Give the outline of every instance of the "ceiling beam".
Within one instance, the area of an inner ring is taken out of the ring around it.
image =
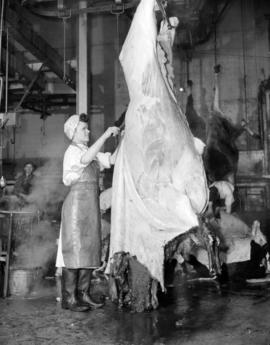
[[[30,93],[24,103],[24,107],[30,105],[33,107],[35,105],[46,104],[46,107],[49,108],[57,106],[76,106],[76,94],[44,94]],[[20,94],[19,94],[11,93],[9,97],[9,99],[14,103],[18,103],[22,96],[21,92]]]
[[[67,7],[63,10],[64,14],[67,13],[72,16],[76,16],[80,14],[86,13],[91,14],[99,14],[108,12],[118,14],[116,13],[121,13],[126,10],[136,7],[141,0],[130,0],[126,2],[119,3],[119,4],[112,0],[101,1],[101,0],[90,1],[90,4],[84,8],[78,8],[78,2],[74,2],[75,6]],[[22,2],[23,6],[27,7],[34,13],[44,16],[53,17],[57,17],[61,16],[61,10],[58,10],[57,5],[57,0],[51,0],[47,1],[41,0],[36,1],[34,0],[26,0]],[[49,6],[41,7],[37,6],[43,3]],[[54,6],[50,6],[52,2]]]
[[[31,23],[27,21],[27,12],[28,11],[17,5],[16,10],[7,7],[6,16],[6,21],[8,24],[9,30],[9,34],[26,49],[31,52],[34,56],[42,62],[61,79],[63,79],[64,72],[63,63],[63,57],[53,48],[39,35],[33,30]],[[66,77],[64,82],[73,89],[75,90],[76,80],[76,73],[66,62]]]

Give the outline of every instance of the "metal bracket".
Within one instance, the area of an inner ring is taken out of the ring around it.
[[[118,15],[120,15],[124,13],[125,11],[125,5],[122,3],[120,7],[120,9],[118,9],[119,5],[112,5],[111,10],[111,14]]]

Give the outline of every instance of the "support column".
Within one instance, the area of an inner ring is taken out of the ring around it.
[[[88,88],[88,71],[87,56],[88,50],[87,29],[88,31],[87,13],[79,14],[78,21],[78,28],[77,51],[77,77],[76,84],[77,82],[76,88],[77,92],[76,103],[76,110],[77,114],[84,113],[88,114],[88,99],[89,95]],[[87,1],[79,1],[79,8],[82,9],[87,7]]]

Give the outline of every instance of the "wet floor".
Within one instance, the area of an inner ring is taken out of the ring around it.
[[[51,286],[38,291],[26,298],[10,297],[6,299],[0,299],[0,345],[44,345],[77,345],[81,344],[98,345],[108,344],[127,345],[160,345],[164,344],[177,345],[193,345],[197,344],[218,345],[270,345],[270,285],[256,285],[237,287],[225,287],[221,288],[213,282],[205,281],[190,281],[180,283],[168,289],[168,297],[161,299],[161,305],[157,311],[134,314],[124,311],[119,311],[115,305],[108,300],[104,308],[84,313],[76,313],[61,309],[60,305],[55,301],[55,287]]]

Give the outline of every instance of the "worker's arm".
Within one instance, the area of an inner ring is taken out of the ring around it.
[[[95,143],[89,147],[85,154],[81,157],[81,163],[84,164],[88,165],[96,156],[97,154],[101,149],[107,139],[112,136],[116,136],[119,132],[119,128],[117,127],[109,127],[101,136],[99,139],[97,139]]]

